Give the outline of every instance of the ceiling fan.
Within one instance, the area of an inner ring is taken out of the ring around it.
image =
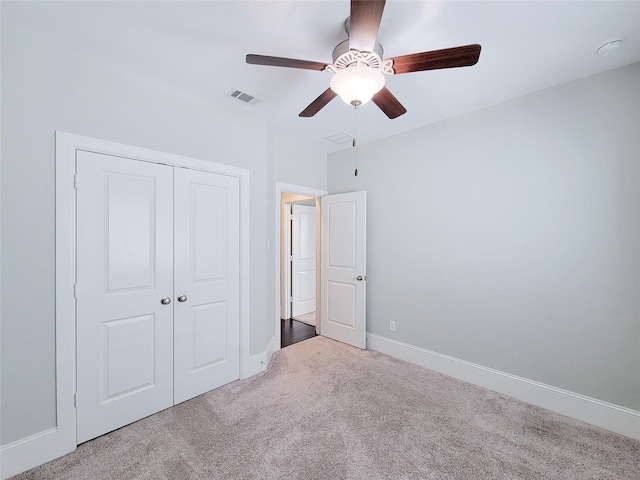
[[[246,55],[246,62],[252,64],[305,69],[332,72],[330,87],[326,90],[298,115],[302,117],[312,117],[338,95],[348,104],[357,107],[371,100],[391,119],[396,118],[406,113],[406,109],[384,85],[384,75],[395,75],[420,71],[468,66],[476,64],[479,58],[481,46],[476,44],[400,56],[383,60],[383,48],[376,40],[386,0],[351,0],[350,16],[345,22],[345,29],[349,38],[336,46],[332,55],[333,63],[329,64],[320,62],[252,54]]]

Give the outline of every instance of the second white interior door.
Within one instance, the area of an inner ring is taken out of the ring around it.
[[[292,317],[314,312],[316,307],[316,207],[294,204],[292,210],[293,217],[292,228]]]

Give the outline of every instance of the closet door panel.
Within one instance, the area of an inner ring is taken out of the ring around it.
[[[218,387],[239,378],[239,180],[235,177],[177,168],[174,175],[174,212],[175,216],[174,277],[175,307],[174,330],[174,402],[178,403]]]
[[[173,168],[109,155],[78,151],[77,163],[77,439],[80,443],[171,406],[173,402],[173,304],[161,304],[162,297],[173,297]]]

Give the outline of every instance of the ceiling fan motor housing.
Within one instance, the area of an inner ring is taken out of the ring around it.
[[[376,43],[372,52],[361,52],[357,50],[349,48],[349,40],[347,39],[339,44],[335,47],[332,54],[333,62],[333,66],[336,70],[346,68],[354,64],[364,64],[375,69],[380,69],[382,65],[383,52],[383,48],[380,43]]]

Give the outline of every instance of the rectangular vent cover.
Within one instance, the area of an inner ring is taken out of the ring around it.
[[[337,134],[335,134],[330,136],[325,138],[325,139],[334,143],[339,144],[351,143],[355,137],[352,135],[346,132],[341,132]]]
[[[252,106],[261,101],[258,98],[240,90],[234,88],[224,96],[236,100],[239,102]]]

